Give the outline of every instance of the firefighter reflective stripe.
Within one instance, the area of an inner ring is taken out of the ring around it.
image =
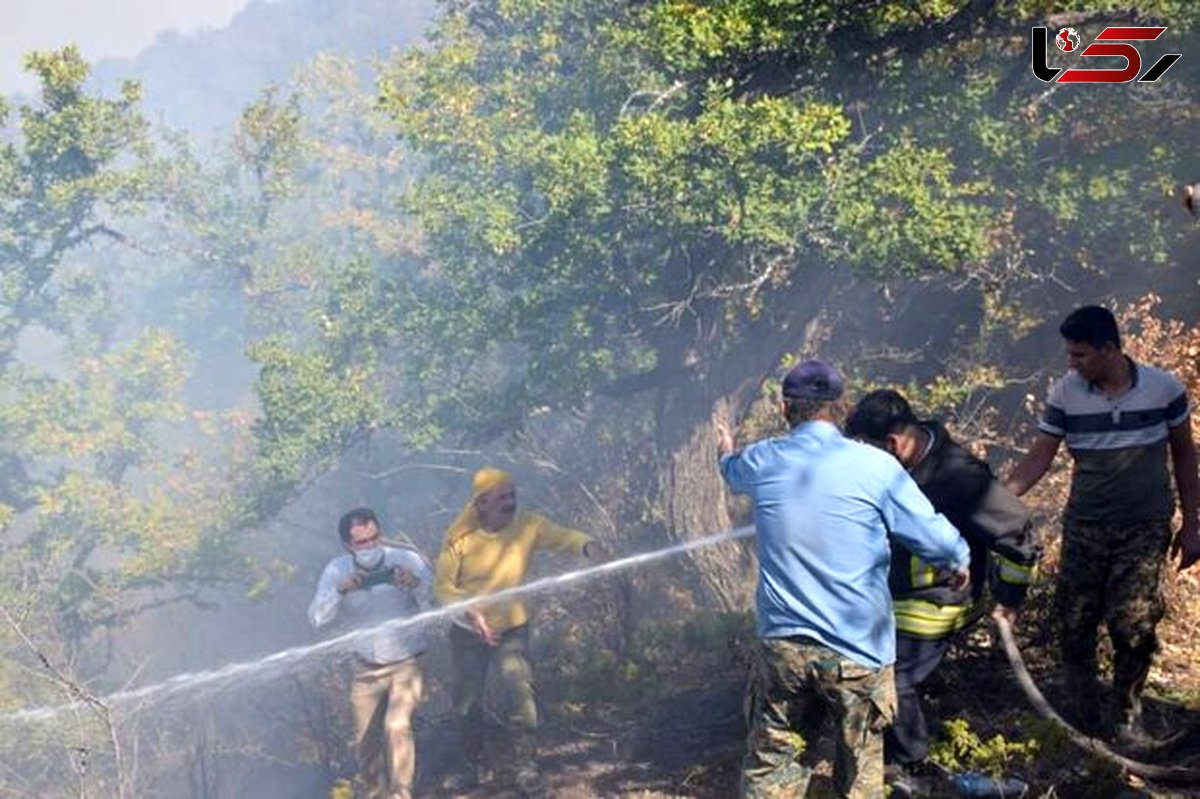
[[[915,599],[894,600],[893,606],[897,630],[910,635],[926,638],[941,638],[967,626],[977,619],[983,610],[983,603],[964,605],[947,605],[941,606],[925,600]]]
[[[1034,572],[1034,564],[1022,564],[996,553],[995,558],[998,569],[998,577],[1004,582],[1014,585],[1028,586],[1033,582]]]
[[[927,564],[918,557],[913,554],[910,561],[910,584],[911,588],[915,589],[928,587],[934,585],[937,578],[937,572],[935,568]]]

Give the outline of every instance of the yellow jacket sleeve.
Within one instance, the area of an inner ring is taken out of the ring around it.
[[[457,547],[453,544],[446,544],[440,552],[435,566],[434,589],[435,597],[441,605],[448,605],[468,598],[468,593],[458,586],[458,582],[462,559]]]
[[[555,552],[582,555],[584,547],[592,538],[588,535],[580,531],[556,525],[544,517],[538,516],[538,529],[537,546]]]

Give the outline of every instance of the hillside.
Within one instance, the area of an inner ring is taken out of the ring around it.
[[[266,85],[285,83],[296,68],[322,52],[334,52],[368,64],[371,58],[382,57],[417,40],[433,15],[433,0],[252,0],[226,27],[189,34],[165,33],[134,59],[106,59],[95,64],[94,85],[107,94],[115,90],[123,80],[136,79],[143,85],[145,112],[168,127],[186,129],[198,134],[210,134],[228,126]]]

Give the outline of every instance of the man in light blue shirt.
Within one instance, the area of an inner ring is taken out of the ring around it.
[[[423,675],[417,659],[426,649],[428,632],[424,623],[372,630],[355,640],[356,671],[350,691],[355,725],[355,747],[368,799],[411,799],[415,765],[415,749],[411,723],[412,714],[423,696]],[[339,522],[339,535],[346,552],[330,561],[324,569],[309,609],[309,622],[318,629],[336,618],[350,629],[368,629],[433,609],[433,575],[424,558],[412,548],[384,545],[377,517],[369,508],[359,508],[345,513]]]
[[[751,687],[751,731],[742,773],[742,795],[748,799],[804,795],[815,766],[805,736],[816,736],[828,714],[840,724],[834,777],[844,797],[883,797],[883,732],[895,711],[894,678],[895,634],[888,580],[891,535],[930,564],[953,573],[959,586],[968,582],[969,547],[956,530],[932,505],[896,460],[878,449],[844,438],[834,424],[844,381],[833,367],[821,361],[805,361],[791,370],[783,380],[781,409],[791,429],[790,435],[761,441],[737,453],[728,425],[717,423],[721,472],[732,490],[753,499],[759,561],[757,604],[760,663]]]

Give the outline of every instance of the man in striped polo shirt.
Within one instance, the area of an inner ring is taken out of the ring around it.
[[[1071,371],[1051,387],[1033,446],[1008,477],[1008,487],[1020,497],[1046,473],[1064,439],[1074,462],[1069,500],[1064,514],[1061,559],[1056,595],[1056,611],[1063,624],[1062,654],[1069,688],[1083,724],[1097,726],[1097,632],[1100,621],[1106,624],[1114,649],[1113,677],[1116,735],[1119,742],[1132,745],[1148,742],[1141,727],[1141,694],[1157,644],[1155,629],[1165,610],[1159,579],[1168,551],[1180,554],[1179,569],[1186,569],[1200,558],[1198,512],[1200,485],[1185,388],[1172,373],[1133,361],[1123,354],[1115,318],[1106,308],[1085,305],[1068,315],[1061,326]],[[1182,526],[1172,542],[1170,525],[1175,507],[1167,461],[1169,452],[1182,511]]]

